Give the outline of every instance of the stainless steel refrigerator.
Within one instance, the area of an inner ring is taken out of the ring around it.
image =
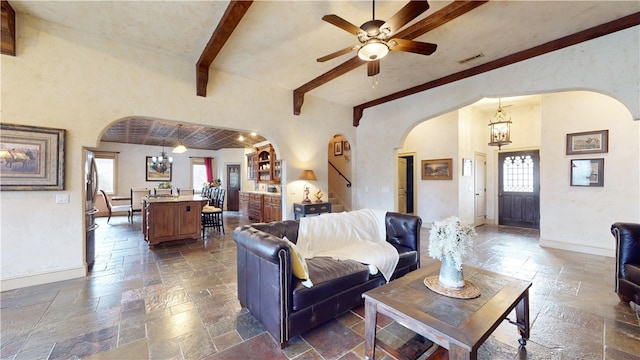
[[[85,206],[86,247],[86,263],[89,270],[93,267],[95,260],[95,230],[99,227],[95,222],[95,215],[99,212],[95,205],[95,202],[98,190],[98,179],[97,168],[95,163],[94,154],[92,151],[86,150],[85,173],[85,191],[86,195]]]

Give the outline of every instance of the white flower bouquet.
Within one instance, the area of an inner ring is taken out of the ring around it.
[[[462,224],[458,217],[452,216],[440,221],[435,221],[430,231],[429,245],[428,249],[430,257],[441,261],[444,257],[448,257],[454,262],[456,269],[462,270],[462,261],[465,256],[469,254],[473,243],[473,238],[477,233],[472,225]]]
[[[172,188],[172,184],[169,182],[161,182],[158,184],[158,188],[161,189],[170,189]]]

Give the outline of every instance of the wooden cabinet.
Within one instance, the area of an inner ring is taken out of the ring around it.
[[[281,216],[281,199],[280,195],[264,195],[263,200],[263,222],[281,221],[282,217]]]
[[[261,194],[249,193],[249,220],[256,222],[262,222],[263,214],[263,195]]]
[[[247,157],[247,176],[248,180],[256,180],[257,176],[257,167],[258,169],[257,161],[258,157],[255,153],[253,154],[248,154]]]
[[[249,202],[250,194],[246,192],[239,192],[239,210],[242,216],[248,216],[249,212]]]
[[[281,213],[281,194],[276,194],[254,193],[248,192],[240,192],[240,206],[243,216],[248,216],[248,219],[253,222],[264,222],[281,221],[282,218]],[[243,210],[243,203],[246,204],[246,210]]]
[[[276,159],[275,152],[272,146],[270,144],[256,149],[255,154],[247,154],[247,176],[249,180],[254,180],[261,183],[279,183],[281,176],[281,162]]]
[[[328,203],[311,203],[307,204],[299,203],[294,203],[293,210],[294,208],[294,219],[298,219],[299,216],[304,217],[308,215],[318,215],[324,213],[331,213],[331,203],[327,202]]]
[[[145,200],[143,211],[143,222],[144,226],[143,231],[145,239],[149,244],[150,249],[160,242],[187,239],[196,239],[200,238],[201,221],[201,209],[207,200],[195,199],[193,200],[177,200],[177,198]]]
[[[279,160],[275,160],[273,161],[272,174],[272,182],[276,183],[280,183],[281,179],[281,161]]]

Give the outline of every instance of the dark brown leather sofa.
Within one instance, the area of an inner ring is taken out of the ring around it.
[[[310,288],[304,287],[299,279],[293,276],[291,266],[291,249],[282,239],[285,235],[292,242],[297,243],[299,220],[286,220],[278,222],[253,224],[239,227],[234,230],[233,238],[237,245],[237,262],[238,296],[241,305],[249,310],[284,348],[289,339],[363,304],[362,293],[387,282],[381,274],[370,275],[368,266],[352,260],[340,261],[320,257],[307,259],[310,277],[314,285]],[[420,230],[422,222],[421,217],[390,212],[385,214],[386,240],[397,249],[400,258],[392,277],[394,279],[420,267]]]
[[[632,301],[637,304],[640,304],[640,224],[616,222],[611,227],[611,231],[616,240],[616,275],[615,290],[621,301],[626,302]]]

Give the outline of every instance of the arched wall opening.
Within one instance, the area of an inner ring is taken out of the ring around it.
[[[421,180],[418,173],[417,187],[417,213],[427,225],[442,218],[453,215],[459,216],[466,223],[474,223],[474,177],[463,175],[463,159],[473,159],[477,153],[486,154],[486,209],[487,223],[496,225],[498,216],[497,199],[499,195],[497,161],[499,153],[519,150],[538,149],[540,153],[540,245],[590,253],[613,256],[614,243],[601,240],[610,238],[609,225],[623,218],[631,220],[640,218],[640,208],[629,199],[638,199],[640,189],[640,149],[637,142],[640,137],[640,123],[633,120],[629,111],[622,103],[606,95],[589,91],[568,91],[526,97],[524,100],[503,97],[501,105],[512,105],[505,108],[512,121],[512,144],[500,149],[486,145],[489,139],[488,124],[497,107],[497,99],[490,101],[484,100],[421,122],[408,131],[397,153],[415,152],[419,160],[451,158],[453,163],[451,180]],[[570,162],[576,159],[604,159],[604,187],[586,187],[570,186]],[[607,129],[609,134],[609,148],[607,152],[591,154],[567,154],[566,148],[567,134]]]

